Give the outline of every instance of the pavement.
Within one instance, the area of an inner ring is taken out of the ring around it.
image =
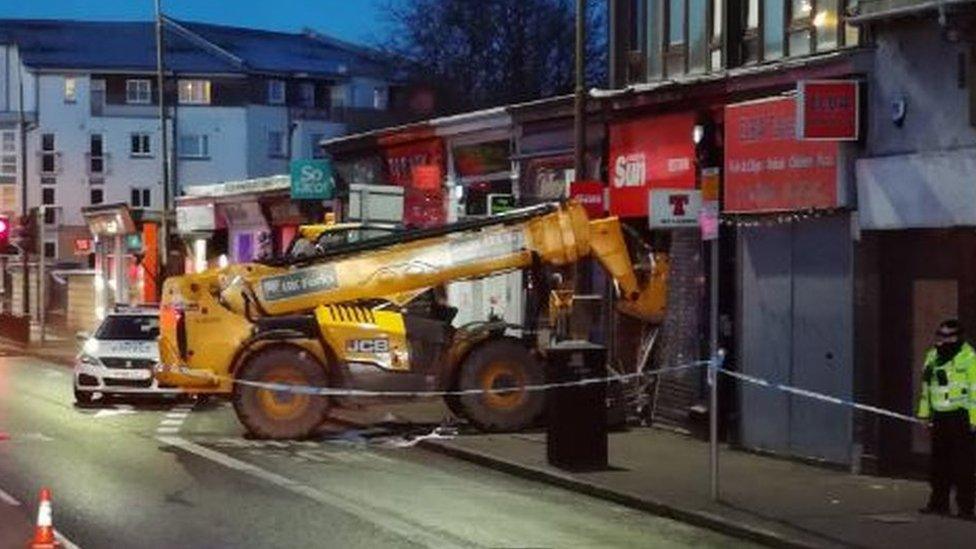
[[[99,406],[80,408],[73,406],[70,370],[64,367],[71,354],[64,354],[57,363],[31,355],[37,350],[4,347],[0,362],[0,474],[0,547],[23,547],[29,536],[38,491],[45,485],[53,491],[54,525],[63,537],[65,547],[236,547],[245,548],[292,546],[367,548],[380,547],[753,547],[753,543],[554,486],[517,477],[413,446],[395,426],[350,429],[340,424],[327,426],[319,436],[306,441],[264,441],[245,438],[230,406],[224,402],[197,403],[187,400],[107,402]]]
[[[434,428],[449,420],[449,414],[439,400],[392,401],[374,399],[359,402],[333,412],[338,422],[364,429],[388,429],[408,437],[417,447],[498,470],[522,478],[537,481],[765,545],[792,547],[916,547],[921,546],[970,547],[976,532],[976,524],[945,517],[922,516],[916,511],[925,501],[929,490],[925,482],[860,475],[722,447],[720,451],[721,498],[714,503],[709,496],[707,444],[692,437],[656,428],[637,428],[609,434],[609,470],[574,474],[547,464],[545,433],[481,434],[462,427],[458,436],[444,438],[434,434]],[[62,364],[69,363],[74,353],[74,342],[61,342],[27,350]]]

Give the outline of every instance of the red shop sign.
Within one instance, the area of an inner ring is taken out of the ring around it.
[[[611,125],[610,130],[609,168],[610,180],[610,213],[624,217],[647,217],[648,193],[651,188],[684,188],[693,189],[695,185],[693,130],[696,116],[692,113],[678,113],[638,119]]]
[[[443,144],[439,138],[416,141],[387,147],[384,152],[388,177],[391,184],[408,187],[412,184],[413,167],[423,165],[432,165],[443,166]]]
[[[413,188],[424,190],[435,190],[440,188],[442,183],[442,171],[440,166],[436,164],[420,164],[412,167],[412,180]]]
[[[797,118],[797,137],[801,139],[826,140],[857,140],[859,125],[859,100],[858,83],[854,81],[821,80],[817,81],[801,81],[798,85]]]
[[[602,182],[598,181],[575,181],[570,184],[569,192],[570,198],[574,199],[582,205],[591,219],[596,218],[603,217],[605,213],[604,194],[604,186]]]
[[[795,99],[787,97],[727,106],[725,113],[725,161],[724,210],[732,212],[756,212],[838,207],[838,163],[839,143],[834,141],[799,141],[795,132],[796,110]]]

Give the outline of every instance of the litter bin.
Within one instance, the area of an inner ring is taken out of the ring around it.
[[[606,382],[551,389],[547,398],[547,456],[549,464],[566,470],[577,471],[606,469],[608,464],[607,447],[607,406],[606,402],[607,386]],[[606,376],[606,348],[584,341],[564,341],[551,345],[547,350],[546,373],[547,383],[563,383]]]

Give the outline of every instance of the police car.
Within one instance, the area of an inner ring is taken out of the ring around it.
[[[118,307],[108,314],[92,335],[79,334],[79,339],[84,339],[84,344],[75,361],[74,372],[74,393],[77,404],[90,404],[98,394],[103,397],[140,394],[173,395],[181,393],[178,389],[159,386],[153,375],[153,369],[160,362],[157,341],[159,334],[159,315],[158,308],[147,306],[132,307]]]

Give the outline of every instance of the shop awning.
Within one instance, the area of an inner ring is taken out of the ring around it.
[[[856,162],[859,219],[861,228],[867,230],[891,230],[915,228],[942,228],[964,226],[976,226],[976,185],[973,180],[976,169],[976,148],[946,152],[935,152],[862,159]]]

